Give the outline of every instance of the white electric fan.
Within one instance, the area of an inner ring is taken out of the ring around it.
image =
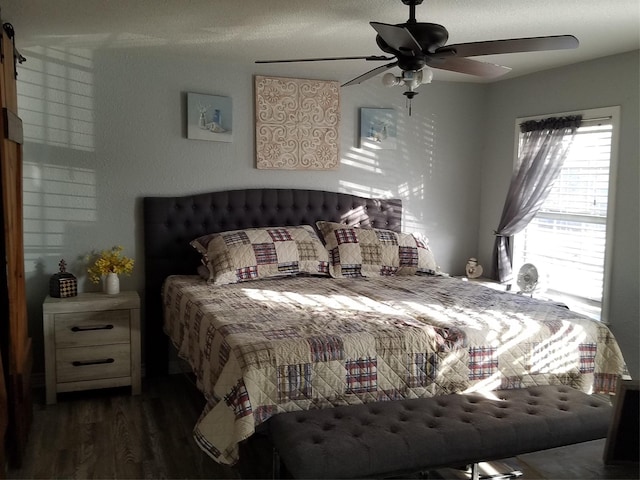
[[[520,289],[520,293],[528,294],[532,294],[536,287],[537,286],[539,277],[537,269],[534,265],[530,263],[525,263],[519,270],[517,278],[517,284]]]

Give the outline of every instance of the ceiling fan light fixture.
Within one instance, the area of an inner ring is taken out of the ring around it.
[[[432,82],[433,78],[433,70],[427,67],[426,67],[421,70],[421,84],[428,84]]]
[[[409,115],[411,115],[411,100],[419,93],[414,90],[421,85],[431,83],[433,76],[433,72],[429,67],[425,67],[418,70],[403,70],[401,76],[396,76],[392,73],[389,72],[383,75],[382,80],[383,85],[388,87],[399,86],[406,86],[406,91],[402,93],[404,94],[407,100],[407,107],[409,111]]]
[[[393,74],[394,73],[389,72],[385,74],[384,74],[382,78],[382,82],[384,86],[389,87],[397,86],[399,85],[403,85],[404,83],[402,77],[398,77]]]
[[[383,85],[389,87],[406,85],[409,90],[411,91],[419,86],[419,85],[431,83],[433,76],[433,71],[426,67],[420,70],[411,70],[403,71],[401,76],[397,76],[389,72],[383,75],[382,80]]]
[[[416,71],[410,70],[412,71],[403,71],[402,76],[406,85],[409,89],[413,89],[418,87],[422,82],[422,71]]]

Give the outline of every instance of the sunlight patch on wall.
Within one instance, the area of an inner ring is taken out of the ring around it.
[[[362,148],[351,147],[342,155],[341,168],[352,171],[344,177],[351,180],[339,180],[341,192],[367,197],[400,198],[403,203],[403,212],[402,227],[404,231],[425,233],[425,220],[428,210],[435,207],[427,204],[430,185],[434,180],[435,157],[436,119],[431,114],[424,114],[414,111],[413,117],[397,116],[397,138],[395,151],[368,147],[364,143]]]
[[[393,198],[394,194],[392,190],[382,188],[378,188],[368,185],[360,184],[343,180],[339,180],[339,192],[343,193],[347,193],[369,198]]]
[[[91,51],[83,49],[65,49],[41,47],[23,49],[28,61],[20,66],[17,86],[20,115],[23,121],[25,142],[29,142],[86,151],[93,151],[95,142],[93,67]]]
[[[366,150],[353,148],[341,159],[341,165],[352,167],[374,173],[382,173],[382,169],[380,167],[379,161],[376,155],[372,152],[367,152]]]
[[[401,183],[398,187],[398,196],[402,199],[404,204],[408,204],[403,209],[403,221],[402,219],[403,230],[407,232],[418,232],[425,233],[423,224],[424,214],[424,209],[429,208],[425,203],[425,178],[422,173],[408,181]],[[419,212],[417,215],[413,212]],[[418,206],[421,208],[414,208]]]
[[[435,160],[436,143],[437,123],[435,118],[436,114],[431,114],[431,115],[423,119],[420,123],[419,131],[416,132],[417,135],[420,135],[421,143],[424,147],[425,155],[425,160],[427,168],[427,174],[429,178],[433,178],[434,174]]]
[[[67,248],[70,232],[81,231],[83,224],[97,222],[96,185],[95,172],[89,169],[37,164],[32,162],[23,162],[23,213],[25,262],[34,262],[52,256],[57,258]]]

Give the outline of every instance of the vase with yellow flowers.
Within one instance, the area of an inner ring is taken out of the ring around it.
[[[108,294],[116,294],[120,292],[119,283],[119,275],[122,274],[130,275],[133,269],[134,263],[133,259],[127,257],[122,254],[123,246],[115,246],[110,249],[101,251],[99,254],[95,254],[96,257],[88,268],[88,273],[90,281],[97,284],[104,278],[104,291]]]

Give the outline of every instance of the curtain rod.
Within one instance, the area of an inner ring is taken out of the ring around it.
[[[607,120],[611,120],[612,118],[612,116],[603,116],[605,117],[589,118],[583,118],[582,120],[583,124],[585,122],[597,122]]]
[[[582,121],[583,123],[588,122],[597,122],[607,120],[611,120],[613,116],[603,116],[605,117],[587,118],[583,118]],[[520,125],[532,120],[525,120],[527,121],[520,122],[519,125]],[[544,118],[540,118],[539,120],[543,120],[545,118],[552,118],[554,117],[544,117]],[[538,120],[533,120],[533,121],[537,121]],[[557,117],[560,118],[562,117]]]

